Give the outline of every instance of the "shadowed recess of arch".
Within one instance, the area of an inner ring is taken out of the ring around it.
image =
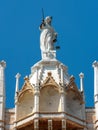
[[[58,112],[60,111],[60,95],[59,91],[55,86],[51,86],[47,85],[48,86],[44,86],[42,90],[41,88],[40,95],[40,112],[55,112],[53,111]]]
[[[30,90],[26,90],[21,96],[19,101],[17,105],[17,118],[18,120],[24,118],[25,116],[29,116],[28,115],[33,113],[34,111],[34,97],[33,92],[29,89]]]
[[[18,98],[18,102],[21,102],[22,97],[27,93],[32,93],[33,95],[33,89],[28,88],[28,89],[25,90],[20,93],[19,92]]]

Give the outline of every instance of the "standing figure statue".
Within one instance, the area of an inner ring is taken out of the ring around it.
[[[49,51],[54,50],[54,44],[57,40],[57,34],[51,25],[52,17],[48,16],[43,20],[43,21],[40,26],[41,33],[40,38],[40,47],[42,51],[42,52],[46,52]]]

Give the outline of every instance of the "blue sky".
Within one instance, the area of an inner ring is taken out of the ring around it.
[[[74,75],[76,83],[79,88],[79,72],[83,72],[85,76],[84,81],[85,94],[86,102],[86,106],[93,106],[93,71],[92,64],[94,60],[98,60],[98,1],[96,0],[46,0],[40,0],[42,1],[34,0],[1,0],[0,3],[0,60],[5,60],[7,63],[6,72],[5,70],[6,78],[6,108],[14,107],[15,80],[15,76],[17,72],[21,73],[20,88],[23,84],[25,76],[30,74],[30,68],[37,62],[41,59],[39,41],[40,33],[39,28],[42,18],[41,9],[44,9],[45,16],[53,16],[53,25],[55,29],[58,33],[58,40],[57,44],[60,45],[61,49],[57,51],[57,59],[65,64],[68,68],[68,72],[70,75]]]

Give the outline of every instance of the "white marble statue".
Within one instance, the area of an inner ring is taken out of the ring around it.
[[[40,47],[42,52],[48,52],[52,50],[54,50],[54,43],[56,42],[57,38],[57,34],[51,25],[52,17],[48,16],[43,20],[43,21],[41,25],[40,26],[41,33],[40,38]]]

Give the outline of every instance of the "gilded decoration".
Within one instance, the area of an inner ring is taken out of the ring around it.
[[[52,86],[56,89],[59,90],[59,85],[57,84],[52,76],[52,73],[50,72],[48,72],[48,75],[45,80],[41,86],[41,88],[43,88],[47,86]]]
[[[29,79],[27,76],[24,78],[25,81],[23,86],[21,90],[18,94],[18,101],[20,102],[21,99],[26,92],[33,93],[34,93],[34,90],[32,85],[30,84]]]

